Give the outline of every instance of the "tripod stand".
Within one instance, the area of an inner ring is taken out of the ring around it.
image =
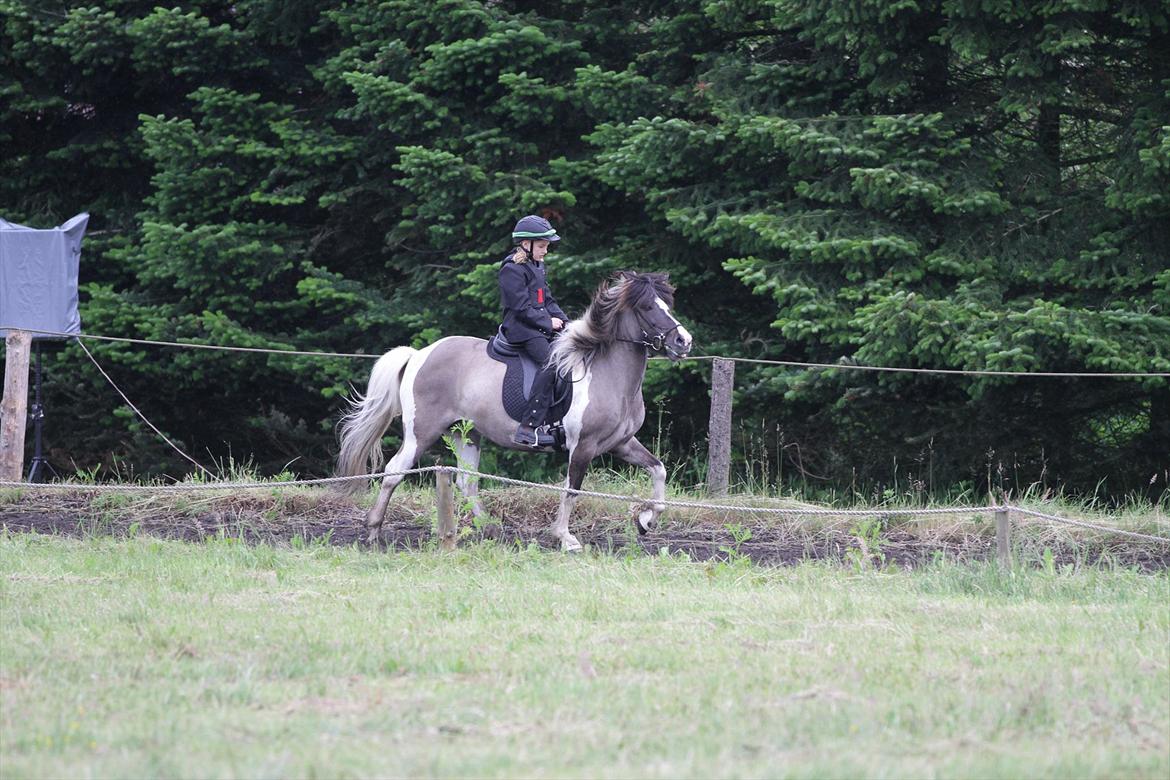
[[[41,397],[42,375],[42,365],[41,340],[35,340],[35,380],[34,401],[30,407],[29,416],[33,423],[34,431],[34,455],[30,463],[26,481],[31,483],[46,480],[45,469],[57,476],[56,472],[48,462],[43,453],[42,439],[44,415],[44,408]]]

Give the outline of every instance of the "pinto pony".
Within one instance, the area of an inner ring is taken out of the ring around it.
[[[642,385],[649,355],[663,352],[675,362],[688,354],[694,341],[672,312],[674,290],[665,274],[620,272],[599,287],[583,317],[568,323],[553,345],[549,361],[559,372],[575,381],[571,405],[563,421],[569,458],[566,487],[579,490],[590,461],[607,451],[650,472],[653,485],[653,499],[635,509],[637,528],[643,534],[656,522],[664,507],[666,471],[662,463],[634,437],[645,419]],[[381,438],[395,417],[402,416],[403,443],[387,465],[378,497],[365,519],[370,543],[377,542],[391,496],[404,477],[396,473],[412,468],[421,456],[461,419],[473,425],[467,437],[453,430],[457,458],[472,470],[478,468],[480,445],[484,438],[506,449],[525,450],[510,440],[516,424],[504,410],[500,394],[506,367],[488,356],[484,339],[452,335],[420,350],[402,346],[385,353],[375,364],[365,394],[355,399],[341,423],[338,475],[351,476],[382,468]],[[577,496],[565,493],[552,529],[566,552],[580,551],[581,545],[568,526]],[[456,482],[479,516],[484,513],[478,502],[476,481],[460,474]]]

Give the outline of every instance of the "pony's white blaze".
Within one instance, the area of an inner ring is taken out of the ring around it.
[[[688,349],[693,340],[691,335],[687,330],[672,313],[669,307],[661,298],[656,296],[655,300],[659,307],[670,317],[673,322],[677,324],[677,330],[686,342]]]

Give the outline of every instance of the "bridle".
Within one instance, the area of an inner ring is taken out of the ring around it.
[[[681,323],[676,320],[673,326],[655,335],[651,335],[641,314],[635,310],[634,313],[641,332],[641,339],[616,338],[617,341],[640,345],[646,348],[648,352],[666,352],[673,357],[682,357],[684,353],[680,353],[667,345],[666,340],[671,333],[681,327]]]

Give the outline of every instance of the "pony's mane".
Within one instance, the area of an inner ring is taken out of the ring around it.
[[[577,377],[583,373],[584,366],[596,356],[605,352],[617,339],[617,324],[620,313],[635,307],[647,298],[657,296],[673,308],[675,288],[670,284],[668,275],[664,273],[639,273],[623,271],[615,274],[600,285],[584,315],[579,319],[567,323],[562,334],[554,341],[549,362],[561,374]]]

